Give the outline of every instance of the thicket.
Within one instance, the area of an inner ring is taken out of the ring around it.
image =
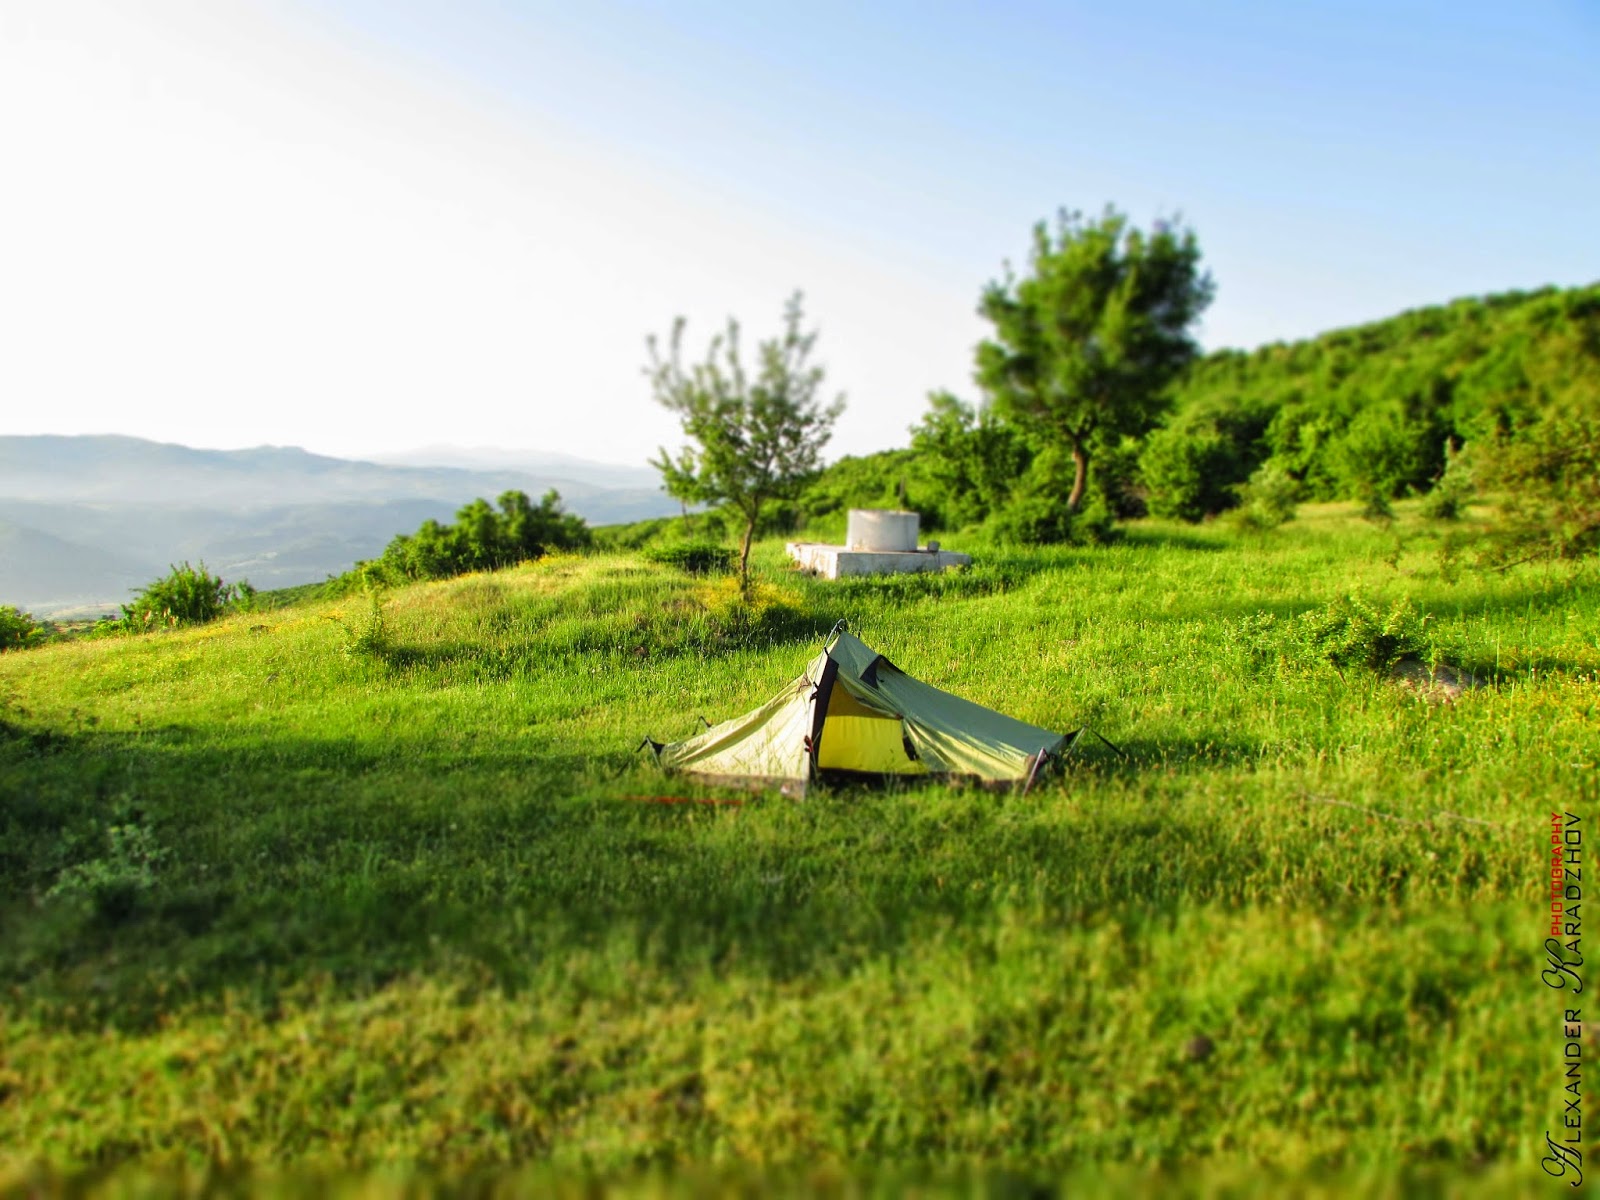
[[[592,533],[583,519],[562,509],[559,493],[552,489],[535,506],[524,492],[512,490],[501,494],[495,507],[480,497],[458,511],[454,525],[429,519],[415,533],[395,536],[378,560],[359,566],[354,574],[370,582],[372,577],[397,583],[445,578],[480,570],[493,570],[542,557],[551,551],[583,549],[593,544]]]
[[[1003,541],[1040,544],[1106,540],[1114,517],[1143,516],[1143,505],[1129,481],[1136,462],[1137,443],[1128,438],[1100,449],[1084,502],[1075,514],[1064,503],[1074,484],[1075,463],[1055,448],[1044,448],[1017,427],[1002,421],[989,406],[967,404],[949,393],[933,393],[928,411],[913,429],[910,448],[845,459],[829,466],[801,496],[787,525],[792,528],[830,524],[850,508],[903,508],[919,512],[923,531],[937,532],[983,525]]]
[[[1583,435],[1581,418],[1559,424],[1551,415],[1594,411],[1600,392],[1600,285],[1463,299],[1289,345],[1275,344],[1251,352],[1225,351],[1206,356],[1189,371],[1174,393],[1174,411],[1163,429],[1149,437],[1140,461],[1152,512],[1196,521],[1237,504],[1237,488],[1265,463],[1298,482],[1306,500],[1351,499],[1379,512],[1390,498],[1428,491],[1444,477],[1451,452],[1464,444],[1499,451],[1484,457],[1478,486],[1513,495],[1541,479],[1584,470],[1582,454],[1546,454]],[[1459,474],[1439,515],[1458,515],[1467,491]]]

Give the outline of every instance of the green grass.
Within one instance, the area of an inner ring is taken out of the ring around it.
[[[1559,1120],[1552,995],[1538,983],[1541,841],[1550,809],[1595,813],[1600,599],[1593,568],[1440,573],[1437,534],[1411,516],[1382,532],[1329,505],[1263,537],[1149,523],[1112,548],[1021,551],[982,546],[967,573],[826,584],[784,572],[780,544],[761,546],[756,596],[623,553],[566,559],[393,592],[379,636],[359,638],[367,599],[310,600],[186,632],[54,644],[0,658],[0,1163],[65,1171],[134,1160],[147,1167],[345,1169],[398,1160],[448,1171],[497,1166],[648,1184],[649,1170],[711,1171],[719,1187],[899,1186],[906,1178],[1014,1180],[1164,1171],[1167,1191],[1274,1170],[1279,1184],[1331,1172],[1404,1190],[1478,1171],[1496,1192],[1536,1172],[1545,1129]],[[654,771],[640,738],[675,738],[761,702],[800,670],[838,617],[913,675],[1059,730],[1089,724],[1127,752],[1092,751],[1026,796],[934,787],[851,790],[723,807],[643,803],[637,797],[708,795]],[[1368,673],[1319,666],[1260,639],[1257,612],[1287,617],[1355,591],[1382,605],[1409,597],[1451,659],[1491,684],[1438,706]]]

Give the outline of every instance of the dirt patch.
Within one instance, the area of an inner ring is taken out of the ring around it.
[[[1403,658],[1394,664],[1389,673],[1390,679],[1432,703],[1453,703],[1467,692],[1487,686],[1487,682],[1464,670],[1445,664],[1430,667],[1416,658]]]

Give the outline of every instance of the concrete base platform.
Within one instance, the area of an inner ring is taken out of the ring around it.
[[[922,549],[898,551],[852,550],[841,546],[811,543],[789,543],[785,548],[802,570],[829,580],[849,576],[939,571],[954,566],[968,566],[972,560],[970,555],[951,551]]]

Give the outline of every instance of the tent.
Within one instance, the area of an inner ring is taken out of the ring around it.
[[[715,782],[774,786],[801,795],[812,782],[872,778],[925,776],[974,779],[987,784],[1031,784],[1046,762],[1069,751],[1083,731],[1063,735],[1019,721],[913,678],[845,630],[841,620],[803,674],[760,707],[679,742],[665,744],[646,739],[662,768]]]

